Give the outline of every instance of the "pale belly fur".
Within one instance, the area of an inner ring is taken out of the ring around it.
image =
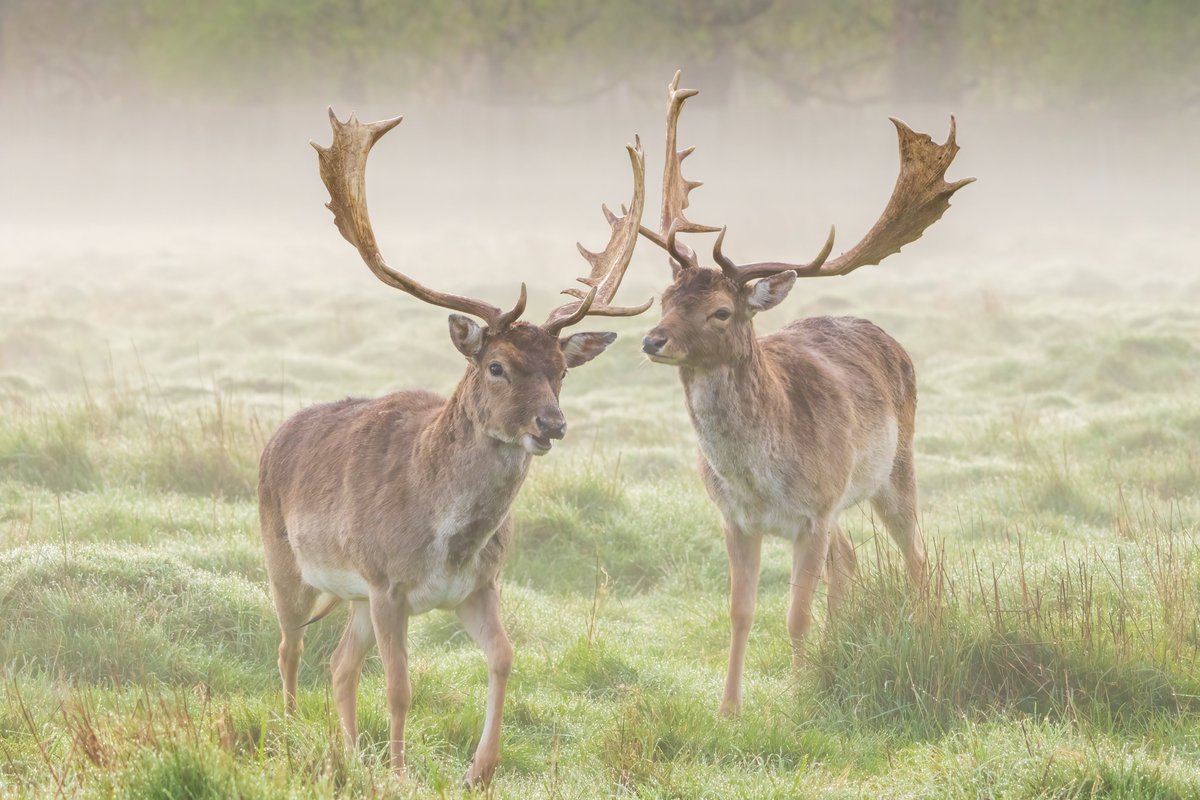
[[[420,614],[436,608],[453,609],[462,603],[476,588],[478,577],[471,571],[448,571],[443,564],[442,568],[431,571],[420,584],[408,590],[406,596],[411,614]],[[301,576],[304,582],[326,595],[343,600],[369,600],[370,588],[368,582],[361,574],[353,570],[301,564]]]
[[[837,507],[838,512],[872,497],[884,486],[888,483],[895,461],[898,442],[898,425],[895,418],[888,418],[859,454],[858,460],[850,481]]]
[[[727,519],[745,532],[781,538],[792,541],[807,534],[816,520],[818,510],[807,508],[780,483],[769,488],[765,495],[744,496],[730,483],[730,489],[723,493],[718,503]],[[849,482],[834,511],[834,521],[840,512],[875,495],[889,481],[898,443],[898,426],[895,418],[889,418],[861,452]]]
[[[450,569],[447,564],[448,539],[459,530],[455,520],[451,517],[437,532],[433,543],[427,552],[428,568],[421,582],[407,590],[406,595],[410,613],[421,614],[436,608],[453,609],[462,603],[477,587],[479,578],[477,572],[477,558],[472,558],[458,569]],[[343,600],[367,600],[370,595],[370,585],[364,576],[348,565],[322,563],[304,552],[303,543],[310,533],[320,535],[312,526],[320,524],[313,518],[293,518],[288,525],[289,531],[293,531],[293,545],[302,580],[325,595]]]
[[[324,593],[343,600],[362,600],[369,598],[369,585],[363,576],[352,570],[317,566],[300,563],[302,581]]]

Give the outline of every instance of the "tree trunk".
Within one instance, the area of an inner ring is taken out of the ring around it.
[[[894,0],[894,58],[892,74],[892,91],[897,100],[932,103],[956,103],[962,98],[963,84],[960,61],[959,0]]]
[[[343,55],[340,72],[339,88],[342,95],[353,103],[365,102],[367,98],[367,89],[365,73],[358,51],[364,38],[364,33],[369,28],[362,0],[351,0],[347,9],[350,22],[349,28],[353,33],[351,41],[343,45]]]
[[[0,103],[8,96],[9,85],[8,85],[10,76],[7,58],[6,24],[7,4],[0,1]]]

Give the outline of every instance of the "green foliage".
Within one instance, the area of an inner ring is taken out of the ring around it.
[[[249,498],[256,492],[257,450],[263,440],[251,421],[227,406],[225,399],[217,395],[213,408],[201,408],[180,417],[163,413],[152,394],[128,392],[112,396],[107,403],[86,402],[32,415],[13,412],[0,419],[0,476],[60,492],[88,489],[102,483],[114,486],[135,486],[200,495]]]
[[[685,66],[703,74],[709,95],[726,96],[736,85],[763,100],[842,105],[869,102],[885,96],[953,101],[968,93],[1002,106],[1051,107],[1064,103],[1139,104],[1191,101],[1200,24],[1191,0],[1027,0],[999,3],[976,0],[858,0],[836,3],[786,3],[764,0],[669,0],[657,3],[529,0],[403,0],[217,0],[184,4],[173,0],[115,0],[111,2],[11,0],[3,11],[11,67],[26,74],[35,89],[120,93],[130,83],[139,91],[173,96],[182,90],[255,101],[316,92],[358,99],[403,87],[406,96],[559,102],[588,98],[616,87],[639,72]]]
[[[1013,566],[1020,580],[1003,584],[998,573],[987,573],[977,564],[954,575],[935,562],[935,592],[929,597],[909,597],[901,571],[890,567],[857,588],[859,593],[814,660],[826,698],[876,720],[898,722],[917,731],[948,731],[963,719],[982,719],[1011,709],[1034,718],[1085,720],[1098,727],[1127,727],[1163,713],[1193,715],[1200,713],[1200,686],[1191,665],[1178,658],[1190,649],[1200,625],[1200,605],[1183,596],[1150,597],[1138,587],[1168,584],[1188,585],[1199,579],[1194,562],[1128,564],[1125,550],[1117,550],[1115,565],[1097,552],[1064,564],[1040,563],[1032,573],[1022,546]]]
[[[225,754],[209,754],[198,748],[184,748],[170,746],[161,751],[148,753],[128,770],[123,781],[126,797],[150,800],[177,800],[182,797],[191,800],[220,800],[231,797],[247,798],[262,796],[253,790],[255,785],[239,786],[232,760]]]
[[[132,681],[161,681],[186,685],[200,682],[225,690],[254,683],[262,661],[270,662],[276,646],[277,626],[264,589],[236,576],[193,568],[175,558],[149,551],[102,545],[66,546],[35,545],[6,552],[0,560],[0,611],[8,622],[0,639],[0,661],[34,673],[66,675],[79,682],[123,684]]]
[[[52,419],[26,420],[16,425],[0,427],[0,474],[6,478],[41,486],[58,492],[90,488],[95,480],[95,468],[87,449],[87,429],[78,416]]]
[[[851,603],[832,621],[819,609],[805,670],[794,675],[785,623],[790,559],[787,543],[768,541],[740,718],[717,716],[728,643],[726,555],[718,517],[695,472],[694,437],[671,369],[630,369],[632,344],[571,373],[562,394],[572,434],[534,467],[513,509],[517,540],[502,579],[504,618],[515,648],[496,797],[1057,797],[1174,798],[1200,796],[1200,660],[1200,416],[1195,403],[1200,284],[1131,278],[1120,257],[1081,294],[1048,293],[1040,270],[1006,274],[1006,298],[979,300],[986,277],[943,286],[936,262],[880,289],[867,278],[795,300],[776,319],[828,308],[883,320],[914,355],[921,383],[916,462],[935,581],[929,596],[914,594],[893,561],[896,551],[866,512],[847,511],[842,522],[859,546],[860,578]],[[386,769],[388,720],[380,662],[369,658],[359,695],[362,752],[342,750],[326,666],[345,618],[341,609],[307,631],[296,717],[283,718],[276,663],[277,629],[263,570],[253,489],[258,451],[281,417],[308,402],[397,385],[447,387],[462,369],[446,344],[428,340],[444,324],[439,313],[366,302],[301,280],[274,288],[269,303],[249,290],[218,304],[205,277],[186,291],[172,291],[177,274],[146,280],[117,273],[111,298],[71,306],[69,274],[47,284],[43,309],[10,309],[0,320],[0,340],[53,329],[37,359],[6,361],[0,437],[0,792],[13,797],[454,797],[482,726],[487,676],[483,659],[452,613],[434,612],[414,619],[409,632],[414,702],[408,727],[409,776],[397,782]],[[107,366],[74,357],[99,335],[117,340]],[[626,344],[647,326],[646,318],[613,322]],[[222,321],[196,336],[197,320],[219,304]],[[123,338],[105,332],[106,315],[118,316]],[[197,358],[221,370],[197,379]]]

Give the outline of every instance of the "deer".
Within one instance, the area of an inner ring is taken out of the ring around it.
[[[389,266],[377,244],[366,204],[365,175],[368,154],[377,141],[401,122],[401,117],[363,124],[352,114],[345,123],[328,109],[334,139],[328,148],[313,143],[336,227],[380,281],[423,302],[449,310],[449,338],[468,366],[449,398],[421,390],[401,391],[375,399],[347,399],[306,408],[285,421],[266,444],[260,460],[258,499],[266,568],[280,630],[278,657],[286,713],[295,713],[299,667],[305,629],[344,602],[351,604],[347,624],[330,660],[334,701],[348,748],[357,748],[357,692],[363,661],[377,643],[385,674],[390,763],[397,775],[405,772],[405,723],[412,701],[406,640],[410,617],[436,609],[453,609],[487,661],[486,711],[482,734],[463,782],[469,786],[489,785],[499,761],[502,711],[514,653],[501,618],[498,574],[513,537],[510,510],[534,457],[547,454],[568,428],[558,397],[567,372],[594,359],[617,338],[613,332],[561,333],[589,316],[634,316],[651,306],[620,307],[611,304],[634,251],[644,202],[644,156],[639,139],[627,147],[633,173],[633,198],[620,217],[603,206],[612,236],[600,253],[577,246],[592,268],[589,275],[564,293],[575,298],[553,310],[541,326],[521,320],[528,294],[523,282],[515,306],[505,311],[484,301],[436,290]]]
[[[685,217],[690,192],[702,184],[682,178],[681,163],[695,148],[676,150],[677,123],[685,101],[699,92],[680,88],[678,71],[669,85],[660,226],[657,231],[641,225],[640,233],[668,253],[673,283],[661,294],[662,320],[644,338],[641,349],[651,362],[677,367],[698,444],[703,484],[722,515],[729,566],[731,631],[728,668],[719,712],[726,716],[740,713],[744,661],[757,598],[763,536],[775,536],[792,543],[791,592],[787,621],[794,668],[803,668],[815,592],[824,571],[827,582],[827,608],[832,616],[845,603],[856,572],[855,548],[838,523],[840,512],[868,500],[901,551],[908,576],[917,588],[928,584],[925,548],[919,525],[913,442],[917,396],[914,364],[902,346],[876,325],[859,318],[822,316],[801,319],[770,335],[757,336],[753,317],[780,305],[798,279],[840,276],[881,261],[920,237],[948,209],[950,197],[974,178],[947,183],[943,176],[958,150],[954,117],[944,145],[896,120],[901,164],[894,190],[881,216],[860,242],[833,260],[834,228],[814,260],[806,264],[775,262],[737,263],[723,253],[726,228],[694,223]],[[680,233],[718,233],[712,252],[717,268],[701,267],[696,252],[679,238]]]

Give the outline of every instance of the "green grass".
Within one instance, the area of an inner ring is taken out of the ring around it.
[[[518,543],[503,576],[504,616],[516,649],[495,797],[928,797],[1200,797],[1200,382],[1200,282],[1147,280],[1120,271],[1048,294],[1034,274],[982,273],[972,282],[949,281],[950,265],[911,262],[901,271],[800,293],[763,322],[774,326],[802,313],[855,313],[878,320],[908,347],[917,363],[921,397],[917,447],[923,518],[935,581],[928,596],[913,593],[867,509],[842,519],[858,546],[861,577],[844,615],[817,624],[806,670],[793,674],[784,620],[790,558],[783,543],[768,542],[740,719],[717,716],[727,646],[726,567],[718,514],[699,486],[692,434],[673,372],[641,363],[635,345],[648,320],[617,322],[622,336],[609,354],[568,376],[563,401],[573,434],[535,467],[514,508]],[[14,355],[0,363],[0,796],[149,798],[453,796],[481,729],[487,669],[451,613],[420,616],[411,627],[414,703],[408,731],[410,772],[403,784],[389,777],[383,679],[377,658],[369,659],[359,697],[363,753],[342,751],[325,666],[340,629],[340,614],[309,630],[296,718],[283,719],[275,662],[277,634],[257,538],[254,488],[258,450],[281,418],[309,402],[414,385],[448,390],[462,369],[444,334],[444,316],[362,281],[348,290],[319,275],[230,292],[213,278],[149,265],[93,283],[86,297],[71,290],[72,267],[0,312],[0,338]],[[31,262],[6,280],[36,274]]]

